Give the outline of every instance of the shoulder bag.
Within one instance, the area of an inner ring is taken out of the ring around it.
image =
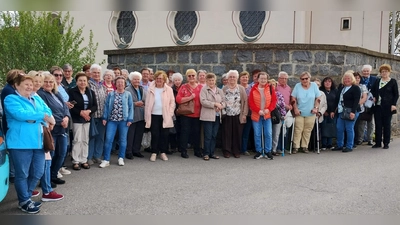
[[[45,151],[46,152],[53,151],[55,150],[54,141],[51,133],[48,127],[44,126],[43,127],[43,147]]]
[[[176,113],[179,115],[186,115],[193,114],[194,112],[194,99],[193,99],[189,101],[184,103],[179,104],[178,109],[177,107]],[[185,88],[191,93],[192,93],[188,87],[186,86]]]

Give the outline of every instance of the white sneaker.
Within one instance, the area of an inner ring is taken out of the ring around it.
[[[156,153],[152,153],[150,159],[150,161],[155,162],[156,160],[157,153],[156,155]]]
[[[103,160],[99,166],[100,168],[104,168],[110,165],[109,161]]]
[[[59,171],[57,174],[57,178],[62,178],[63,176]]]
[[[162,161],[167,161],[168,159],[167,155],[165,153],[161,153],[160,155],[160,159],[164,160]]]
[[[71,171],[67,170],[65,167],[61,167],[59,171],[59,173],[63,175],[67,175],[71,174]]]
[[[125,164],[124,163],[124,159],[123,158],[119,158],[118,161],[118,165],[120,166],[124,166]]]

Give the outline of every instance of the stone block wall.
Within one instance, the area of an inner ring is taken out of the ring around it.
[[[231,44],[229,45],[212,45],[184,46],[152,48],[108,50],[103,52],[108,56],[108,69],[117,66],[128,69],[128,71],[139,71],[144,67],[149,67],[155,70],[172,70],[184,74],[187,69],[192,68],[196,70],[202,69],[220,76],[230,70],[246,71],[250,72],[255,69],[259,69],[268,73],[271,77],[276,79],[279,72],[284,71],[289,74],[289,85],[292,86],[299,81],[299,76],[302,72],[307,71],[314,77],[322,79],[327,76],[332,77],[338,84],[344,72],[350,69],[357,71],[361,71],[362,64],[371,64],[373,68],[372,74],[378,74],[379,65],[386,63],[391,64],[393,72],[390,76],[398,80],[400,77],[400,57],[368,50],[363,48],[338,45],[294,44]],[[393,117],[393,130],[395,134],[400,134],[400,114]]]

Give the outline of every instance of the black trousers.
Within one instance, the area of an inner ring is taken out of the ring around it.
[[[379,106],[381,105],[377,105],[374,109],[375,129],[375,141],[377,145],[381,145],[382,143],[382,132],[383,134],[383,142],[384,144],[388,144],[390,143],[391,133],[391,118],[392,120],[391,106],[385,105]]]
[[[195,154],[201,154],[200,147],[200,122],[199,118],[194,118],[185,116],[181,116],[181,127],[180,144],[179,148],[180,148],[181,153],[187,153],[187,146],[189,139],[190,135],[191,139]]]
[[[128,155],[132,156],[133,153],[138,153],[140,152],[141,144],[145,127],[145,124],[144,119],[143,121],[139,121],[131,124],[128,131],[126,155]]]
[[[168,142],[169,128],[163,128],[163,119],[162,115],[152,115],[151,118],[151,125],[150,129],[151,133],[151,149],[152,153],[157,153],[155,154],[164,153],[168,150]]]

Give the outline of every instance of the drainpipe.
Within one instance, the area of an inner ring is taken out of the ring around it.
[[[396,11],[392,11],[392,26],[391,41],[392,45],[391,46],[391,54],[394,55],[395,53],[395,45],[396,47],[395,40],[395,31],[396,25],[395,27],[397,20]]]

